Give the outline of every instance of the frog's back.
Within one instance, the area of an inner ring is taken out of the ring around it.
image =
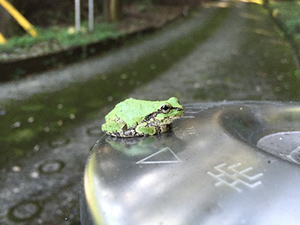
[[[157,102],[142,100],[135,99],[133,98],[129,98],[120,103],[116,105],[115,110],[115,112],[116,116],[125,121],[129,127],[134,126],[138,123],[142,121],[146,116],[158,110],[159,106],[160,106],[161,102],[157,101]]]

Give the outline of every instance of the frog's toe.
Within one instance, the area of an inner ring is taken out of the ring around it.
[[[136,136],[136,133],[134,129],[129,129],[131,130],[124,131],[123,135],[125,136],[123,137],[132,137]]]
[[[160,131],[159,133],[163,133],[168,131],[170,126],[168,125],[164,125],[159,127]]]

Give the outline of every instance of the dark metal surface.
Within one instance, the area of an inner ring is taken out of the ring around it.
[[[104,135],[97,143],[93,149],[86,165],[81,196],[81,224],[152,224],[252,224],[297,224],[300,220],[299,208],[300,202],[298,197],[300,182],[300,105],[289,103],[263,102],[223,102],[219,103],[191,104],[185,106],[185,117],[174,122],[172,131],[158,136],[131,139],[113,138]]]

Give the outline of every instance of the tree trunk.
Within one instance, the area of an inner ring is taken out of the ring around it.
[[[20,27],[13,17],[0,5],[0,33],[6,38],[13,37],[11,36],[23,34],[24,32]]]
[[[122,0],[104,0],[103,5],[105,20],[109,22],[114,22],[118,21],[122,19]]]

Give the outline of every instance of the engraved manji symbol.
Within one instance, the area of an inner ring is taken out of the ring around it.
[[[257,147],[260,149],[279,157],[282,159],[298,164],[300,164],[300,131],[284,131],[286,132],[281,132],[270,134],[261,138],[257,143]]]
[[[250,188],[254,188],[262,184],[262,182],[258,179],[263,176],[263,173],[259,173],[251,176],[246,174],[248,173],[248,172],[253,170],[252,166],[245,169],[241,170],[236,169],[241,165],[243,164],[239,163],[229,166],[228,167],[226,163],[223,163],[219,165],[214,167],[214,170],[218,172],[217,173],[213,173],[209,171],[207,173],[218,181],[214,185],[217,186],[225,185],[239,192],[243,192],[241,186],[244,186]]]

